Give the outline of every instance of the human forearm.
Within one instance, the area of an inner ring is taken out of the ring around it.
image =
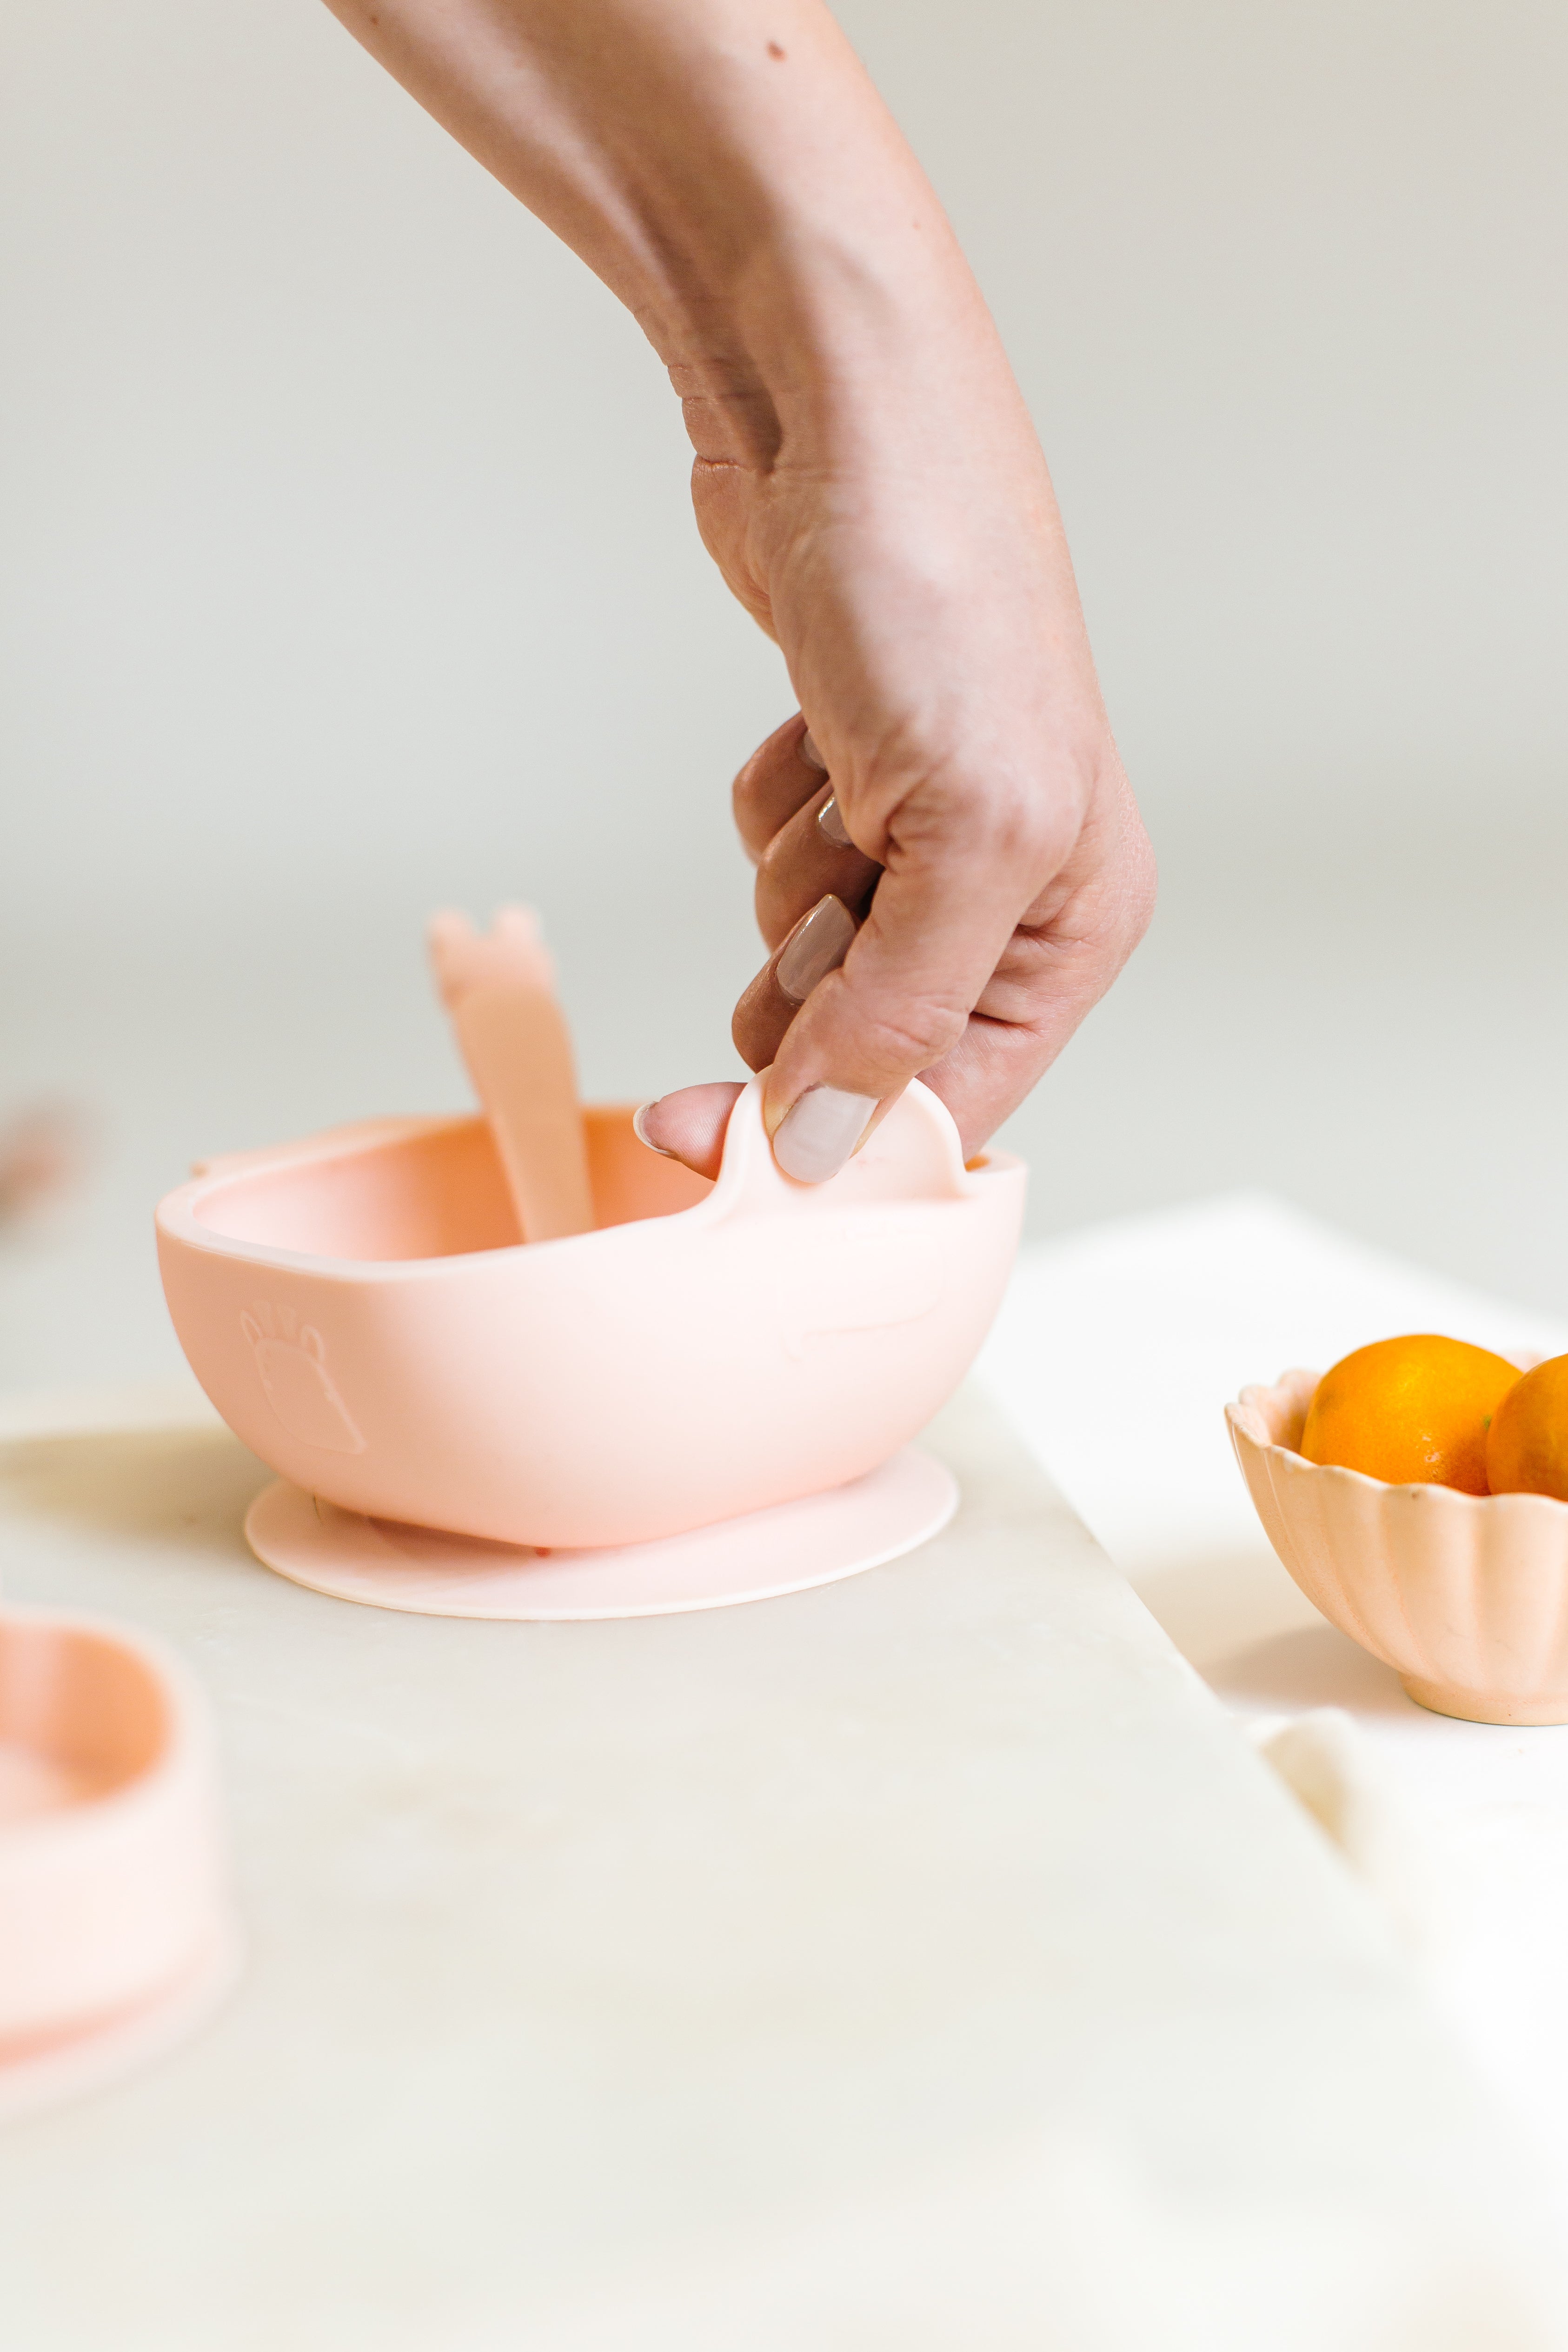
[[[733,436],[745,460],[766,462],[784,430],[813,432],[826,385],[851,383],[909,342],[915,320],[931,334],[978,303],[941,208],[881,101],[826,8],[810,0],[328,0],[345,26],[486,167],[574,248],[636,314],[687,399],[712,414],[691,420],[709,455]]]

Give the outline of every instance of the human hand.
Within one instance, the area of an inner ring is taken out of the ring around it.
[[[767,1070],[763,1113],[782,1167],[808,1181],[832,1175],[910,1077],[921,1076],[946,1102],[972,1154],[1018,1104],[1123,966],[1153,907],[1153,861],[1100,701],[1045,461],[977,299],[968,351],[935,382],[919,375],[900,405],[881,408],[873,446],[839,477],[746,474],[703,456],[706,418],[699,409],[694,493],[704,538],[742,601],[781,643],[812,727],[794,717],[766,740],[735,780],[734,817],[757,871],[756,915],[771,957],[737,1004],[732,1034],[750,1067]],[[710,1086],[668,1095],[641,1113],[644,1139],[707,1174],[715,1174],[736,1087]]]

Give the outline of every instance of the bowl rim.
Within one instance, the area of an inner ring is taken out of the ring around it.
[[[98,1641],[132,1661],[156,1690],[163,1709],[162,1734],[153,1756],[111,1787],[48,1811],[0,1824],[0,1871],[40,1850],[55,1851],[97,1838],[125,1816],[160,1805],[166,1791],[181,1783],[193,1769],[205,1774],[212,1766],[205,1695],[184,1663],[166,1646],[139,1631],[90,1612],[8,1602],[0,1612],[0,1644],[14,1631],[81,1635]]]
[[[1568,1512],[1568,1501],[1526,1490],[1476,1496],[1435,1481],[1389,1482],[1343,1465],[1315,1464],[1298,1450],[1276,1440],[1258,1436],[1248,1422],[1251,1396],[1274,1396],[1294,1379],[1310,1378],[1314,1383],[1323,1376],[1292,1366],[1273,1382],[1249,1383],[1224,1408],[1233,1444],[1237,1449],[1244,1443],[1259,1454],[1279,1455],[1290,1466],[1290,1475],[1309,1475],[1384,1495],[1404,1495],[1436,1507],[1462,1507],[1474,1511],[1501,1507],[1552,1514]]]
[[[737,1101],[727,1129],[721,1171],[707,1194],[686,1209],[547,1241],[420,1258],[351,1259],[314,1255],[220,1234],[196,1217],[201,1202],[239,1176],[327,1160],[416,1136],[483,1123],[483,1112],[380,1117],[340,1125],[295,1140],[198,1161],[192,1177],[161,1199],[154,1215],[159,1238],[201,1255],[342,1283],[363,1284],[458,1278],[463,1272],[562,1262],[561,1253],[646,1246],[646,1229],[695,1231],[728,1221],[737,1210],[763,1154],[769,1170],[775,1168],[761,1114],[762,1078],[753,1076]],[[940,1139],[944,1164],[941,1186],[925,1198],[879,1204],[888,1209],[920,1209],[977,1197],[991,1188],[996,1176],[1023,1172],[1020,1157],[987,1147],[982,1165],[966,1166],[956,1124],[940,1097],[916,1079],[904,1092]],[[633,1115],[635,1103],[586,1104],[586,1108]],[[776,1182],[789,1192],[810,1192],[819,1189],[797,1184],[778,1171]],[[846,1202],[845,1213],[863,1213],[872,1203]]]

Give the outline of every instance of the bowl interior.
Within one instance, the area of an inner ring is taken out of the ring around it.
[[[1278,1445],[1300,1454],[1306,1416],[1321,1376],[1317,1371],[1299,1369],[1285,1372],[1274,1385],[1245,1387],[1236,1405],[1228,1408],[1231,1418],[1258,1444]]]
[[[316,1257],[379,1262],[436,1258],[517,1246],[521,1236],[489,1124],[477,1117],[426,1124],[258,1167],[242,1168],[207,1188],[193,1208],[196,1221],[222,1236]],[[596,1226],[600,1228],[674,1213],[692,1206],[713,1189],[708,1180],[642,1146],[632,1130],[633,1106],[589,1106],[584,1113]]]
[[[0,1823],[16,1823],[102,1798],[139,1777],[156,1762],[167,1745],[171,1726],[170,1705],[154,1668],[142,1657],[92,1629],[16,1619],[0,1623]]]

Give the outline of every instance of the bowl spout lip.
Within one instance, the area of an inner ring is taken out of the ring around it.
[[[785,1174],[775,1160],[763,1116],[763,1073],[750,1081],[734,1106],[726,1130],[721,1170],[710,1195],[684,1214],[714,1222],[740,1213],[762,1214],[803,1206],[850,1205],[846,1179],[854,1184],[858,1151],[837,1176],[822,1184],[805,1184]],[[866,1142],[868,1172],[878,1158],[878,1139],[907,1141],[911,1151],[923,1146],[935,1163],[926,1188],[920,1195],[898,1194],[899,1199],[937,1200],[965,1197],[986,1180],[987,1170],[970,1171],[965,1164],[961,1139],[951,1113],[934,1092],[917,1080],[911,1082]]]
[[[1005,1180],[1023,1181],[1023,1162],[1012,1154],[988,1150],[982,1164],[966,1166],[957,1128],[944,1103],[919,1081],[912,1082],[883,1122],[923,1153],[931,1181],[920,1192],[892,1189],[880,1198],[877,1187],[843,1175],[817,1187],[800,1183],[779,1170],[763,1126],[761,1077],[747,1085],[731,1115],[719,1176],[705,1198],[668,1214],[556,1239],[435,1257],[363,1259],[316,1255],[223,1233],[201,1219],[201,1207],[236,1179],[330,1160],[422,1136],[474,1125],[477,1114],[385,1117],[344,1124],[281,1144],[198,1160],[190,1179],[163,1196],[154,1218],[160,1241],[213,1256],[359,1284],[450,1276],[455,1268],[480,1263],[492,1267],[597,1249],[646,1245],[648,1233],[696,1232],[744,1217],[840,1211],[862,1214],[879,1205],[915,1208],[978,1197]],[[636,1105],[591,1106],[631,1118]]]

